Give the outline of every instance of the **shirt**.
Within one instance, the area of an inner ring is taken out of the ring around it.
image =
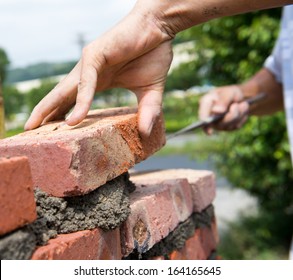
[[[281,22],[281,29],[277,41],[275,45],[272,53],[265,61],[264,65],[267,69],[273,73],[278,82],[282,83],[284,99],[286,118],[287,127],[290,146],[291,158],[293,163],[293,5],[289,5],[284,7]],[[293,236],[292,238],[291,246],[289,254],[289,259],[293,260]]]
[[[285,109],[288,134],[290,144],[291,158],[293,163],[293,5],[289,5],[284,7],[281,21],[281,29],[277,41],[275,45],[272,54],[265,60],[264,67],[268,69],[274,75],[278,82],[282,83]]]

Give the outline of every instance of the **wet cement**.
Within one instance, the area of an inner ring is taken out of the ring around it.
[[[135,249],[133,253],[124,259],[133,260],[141,259],[143,260],[147,260],[151,258],[159,256],[164,256],[165,260],[169,259],[169,256],[173,251],[182,249],[184,246],[186,241],[193,236],[196,229],[203,227],[209,227],[211,224],[214,217],[214,209],[213,205],[209,205],[206,209],[199,213],[193,213],[188,219],[181,223],[166,237],[156,244],[151,248],[147,251],[143,251],[139,248]]]
[[[35,194],[38,218],[35,222],[6,236],[0,238],[0,259],[29,259],[31,256],[36,246],[45,245],[49,239],[56,237],[57,234],[74,232],[89,229],[100,228],[106,231],[115,229],[123,222],[124,222],[130,213],[130,207],[129,194],[135,190],[135,186],[129,179],[129,174],[125,173],[88,194],[81,196],[64,198],[52,197],[37,188]]]

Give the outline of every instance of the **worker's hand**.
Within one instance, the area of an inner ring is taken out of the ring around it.
[[[150,134],[153,124],[161,109],[162,97],[166,76],[172,59],[171,48],[171,41],[177,33],[192,26],[220,16],[226,16],[256,9],[274,7],[289,1],[283,0],[260,1],[246,0],[237,1],[227,0],[216,1],[212,0],[199,1],[179,0],[137,0],[135,7],[125,18],[112,29],[86,47],[83,52],[81,59],[67,77],[56,86],[34,109],[25,126],[26,130],[36,128],[46,121],[63,117],[75,105],[73,112],[66,121],[68,125],[75,125],[79,123],[86,117],[93,99],[95,92],[114,87],[122,87],[134,91],[138,99],[139,130],[142,136],[146,137]],[[208,108],[207,114],[212,113],[214,109]]]
[[[221,114],[227,112],[223,119],[216,123],[207,127],[204,129],[207,134],[212,134],[213,129],[220,130],[234,130],[240,128],[246,121],[248,117],[249,107],[248,103],[243,100],[243,95],[241,90],[238,85],[232,85],[216,88],[211,91],[203,96],[200,101],[199,114],[199,118],[203,120],[207,118],[212,115]]]
[[[138,100],[139,132],[144,137],[148,137],[152,129],[154,121],[161,111],[162,99],[166,77],[172,60],[172,51],[171,44],[172,36],[164,31],[164,30],[156,20],[153,14],[147,14],[142,12],[140,5],[133,10],[133,12],[111,30],[87,46],[84,50],[81,59],[67,77],[56,86],[34,109],[30,117],[25,125],[25,129],[28,130],[35,128],[48,121],[62,118],[75,105],[74,110],[66,120],[67,125],[76,125],[82,121],[86,116],[90,108],[95,92],[101,91],[109,88],[120,87],[128,89],[132,91],[136,94]]]

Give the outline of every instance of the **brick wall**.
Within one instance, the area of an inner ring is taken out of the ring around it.
[[[178,260],[215,258],[217,245],[219,241],[213,203],[215,196],[215,179],[212,172],[181,169],[134,173],[131,168],[137,163],[152,155],[165,144],[163,117],[159,118],[156,123],[150,139],[144,140],[139,137],[137,126],[137,115],[135,109],[125,108],[92,111],[82,123],[75,127],[68,127],[62,122],[53,122],[33,131],[26,132],[0,141],[0,259],[73,259],[77,260],[134,259],[167,259]]]

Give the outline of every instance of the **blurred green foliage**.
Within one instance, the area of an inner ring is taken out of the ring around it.
[[[226,234],[222,236],[217,251],[222,258],[228,260],[277,260],[288,259],[288,246],[289,248],[288,240],[280,238],[283,236],[282,230],[287,227],[285,221],[280,220],[277,225],[274,220],[275,216],[268,213],[263,212],[257,216],[243,216],[237,221],[229,224],[229,230]]]
[[[195,85],[211,84],[215,86],[241,82],[249,77],[262,67],[264,60],[270,53],[273,47],[279,31],[279,22],[281,9],[271,9],[268,10],[217,19],[189,29],[178,34],[175,43],[189,42],[194,41],[194,49],[190,51],[195,54],[195,58],[190,61],[180,65],[171,72],[167,80],[166,86],[166,90],[179,89],[186,89]]]
[[[9,66],[10,62],[8,57],[4,49],[0,48],[0,82],[4,83],[3,82],[5,81],[7,72],[7,67]]]
[[[163,109],[165,121],[166,130],[168,133],[176,131],[188,125],[197,120],[198,107],[198,103],[199,97],[190,95],[182,96],[182,98],[175,98],[167,95],[163,103]]]
[[[20,93],[15,87],[7,85],[3,87],[3,95],[5,110],[5,115],[6,119],[12,120],[16,114],[21,112],[21,108],[25,105],[25,95]]]
[[[287,244],[291,240],[293,231],[293,179],[292,164],[290,154],[290,149],[287,136],[287,132],[285,128],[285,117],[283,111],[273,116],[259,118],[255,117],[251,117],[244,127],[237,131],[229,133],[220,133],[217,141],[221,141],[221,145],[215,145],[214,153],[209,153],[220,173],[225,177],[235,186],[245,189],[258,198],[261,213],[268,213],[272,216],[270,220],[272,223],[271,228],[283,228],[278,231],[279,236],[272,236]]]

